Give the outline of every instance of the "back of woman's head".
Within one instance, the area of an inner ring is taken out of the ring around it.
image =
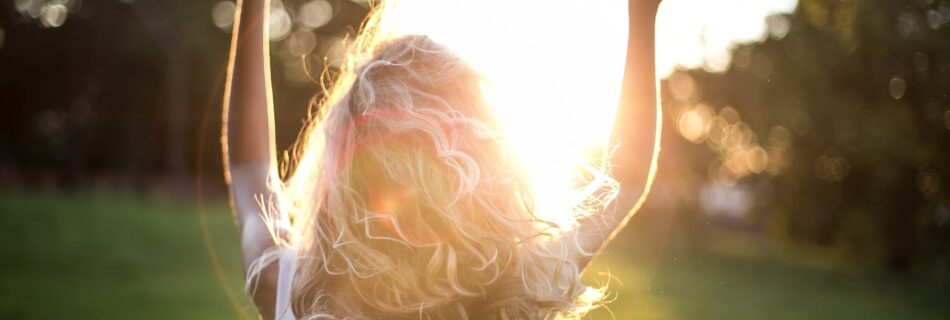
[[[578,298],[588,288],[580,283],[577,265],[568,258],[567,249],[551,238],[552,225],[535,216],[527,176],[482,97],[480,76],[451,52],[423,36],[408,36],[376,44],[368,58],[344,74],[301,142],[302,155],[288,183],[286,195],[298,234],[292,243],[301,252],[293,288],[294,312],[302,318],[400,319],[405,318],[509,319],[575,317],[586,311],[592,301],[580,302]]]

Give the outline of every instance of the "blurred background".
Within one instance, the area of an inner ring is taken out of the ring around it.
[[[589,272],[590,283],[610,282],[613,301],[592,316],[596,319],[866,319],[950,319],[950,0],[664,0],[658,21],[658,64],[665,121],[662,156],[656,186],[646,206]],[[220,107],[234,7],[232,1],[146,0],[13,0],[0,3],[0,272],[0,319],[235,319],[254,313],[242,293],[236,234],[227,204],[219,151]],[[271,40],[278,146],[284,151],[293,144],[322,81],[326,84],[340,65],[346,39],[354,36],[369,7],[366,2],[342,0],[272,0]]]

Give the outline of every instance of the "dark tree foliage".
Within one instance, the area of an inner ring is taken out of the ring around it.
[[[168,189],[168,182],[180,175],[211,181],[204,187],[219,190],[223,184],[219,145],[220,113],[230,34],[215,26],[212,20],[212,7],[219,1],[161,0],[118,1],[114,0],[54,1],[37,0],[0,2],[0,104],[4,113],[0,122],[0,184],[74,188],[104,185],[135,191]],[[307,114],[310,100],[320,92],[318,84],[310,80],[289,81],[288,70],[300,72],[306,62],[316,79],[324,68],[322,57],[328,48],[323,43],[355,33],[368,10],[348,0],[332,0],[333,16],[329,22],[313,31],[318,44],[305,59],[287,54],[288,39],[272,41],[272,61],[279,148],[290,149]],[[61,25],[50,25],[41,11],[44,5],[55,3],[68,3],[69,11]],[[175,194],[189,194],[193,184],[189,178],[170,186]],[[306,0],[286,0],[281,2],[289,10],[297,10]]]
[[[754,215],[785,238],[837,248],[858,263],[879,266],[895,271],[907,271],[921,265],[950,265],[950,202],[947,184],[950,180],[950,23],[950,2],[927,0],[801,0],[795,13],[782,17],[790,23],[788,34],[735,48],[732,65],[725,73],[711,73],[701,70],[685,71],[701,89],[701,100],[718,109],[731,105],[760,137],[767,136],[771,127],[780,126],[793,133],[790,164],[783,174],[775,176],[761,175],[746,178],[739,183],[757,186],[765,179],[774,195],[771,201],[761,201]],[[693,155],[692,167],[703,169],[707,160]],[[667,109],[677,103],[668,90],[664,90]]]

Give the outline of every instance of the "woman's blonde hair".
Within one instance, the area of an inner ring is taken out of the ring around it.
[[[295,166],[284,186],[280,201],[292,219],[293,235],[287,244],[299,252],[292,292],[293,312],[301,319],[529,319],[579,318],[598,302],[600,291],[582,284],[571,241],[560,241],[560,229],[536,215],[528,177],[481,93],[483,78],[450,51],[422,35],[383,39],[372,31],[379,18],[374,14],[354,43],[348,65],[317,107],[318,111],[299,140]]]

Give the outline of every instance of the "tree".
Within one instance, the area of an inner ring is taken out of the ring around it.
[[[765,180],[775,187],[775,200],[764,205],[757,213],[778,226],[776,231],[794,240],[832,246],[863,263],[883,266],[892,271],[908,271],[918,262],[936,260],[946,265],[950,256],[950,214],[945,183],[950,177],[950,96],[950,5],[949,1],[831,0],[801,0],[795,13],[771,18],[772,22],[790,25],[788,34],[774,34],[763,43],[740,45],[734,50],[732,66],[721,75],[693,69],[684,73],[702,89],[701,99],[721,115],[726,106],[734,108],[768,154],[770,162],[787,156],[787,166],[782,174],[739,175],[740,181]],[[790,146],[785,153],[770,152],[775,139],[782,139],[789,133]],[[673,92],[666,90],[667,109],[691,102],[677,100]],[[721,147],[712,149],[724,159]],[[707,163],[693,163],[704,168]]]

